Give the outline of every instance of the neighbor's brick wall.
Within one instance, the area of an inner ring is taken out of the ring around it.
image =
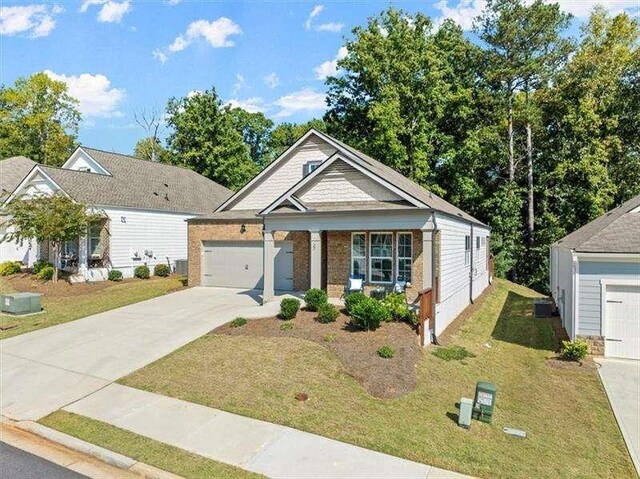
[[[193,220],[188,223],[188,251],[189,285],[194,286],[200,285],[201,277],[201,247],[203,241],[263,241],[263,225],[261,219],[252,219],[243,221],[233,220],[227,221]],[[309,253],[310,247],[309,232],[291,232],[277,231],[274,236],[275,241],[289,240],[293,241],[293,256],[294,272],[293,281],[295,290],[306,290],[309,286]],[[245,225],[246,231],[241,233],[241,224]]]
[[[351,250],[351,232],[328,231],[327,236],[327,291],[330,297],[340,297],[343,293],[345,284],[350,274]],[[422,233],[419,229],[412,231],[413,252],[412,285],[407,291],[407,297],[409,301],[415,300],[422,287],[423,276]],[[394,234],[393,253],[394,275],[395,275],[397,249],[396,244],[396,231],[392,231]],[[368,278],[369,258],[369,233],[366,238],[367,258],[366,270]],[[365,289],[368,292],[375,288],[377,284],[366,284]]]
[[[597,356],[604,356],[605,341],[603,336],[596,336],[578,335],[576,339],[583,341],[587,343],[589,347],[589,354]]]

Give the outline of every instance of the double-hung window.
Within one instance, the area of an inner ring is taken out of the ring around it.
[[[369,274],[370,282],[375,283],[393,283],[393,233],[370,233],[370,259]]]
[[[480,258],[480,253],[481,241],[480,237],[476,237],[476,247],[475,262],[478,263]]]
[[[366,271],[366,237],[365,233],[352,233],[351,238],[351,274],[361,276],[365,279]]]
[[[465,239],[465,258],[464,256],[465,265],[469,265],[470,264],[471,250],[471,236],[466,234]]]
[[[412,233],[409,232],[405,233],[397,233],[397,272],[398,280],[402,281],[411,282],[412,278]]]
[[[101,253],[100,249],[101,231],[101,224],[97,223],[92,223],[89,228],[88,247],[88,252],[90,257],[95,256],[99,256]]]

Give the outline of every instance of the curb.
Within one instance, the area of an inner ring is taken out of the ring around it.
[[[25,421],[15,422],[3,421],[4,424],[10,424],[16,428],[36,435],[75,451],[90,456],[115,467],[137,473],[143,477],[149,479],[183,479],[182,477],[160,469],[107,449],[87,442],[67,434],[50,428],[33,421]]]

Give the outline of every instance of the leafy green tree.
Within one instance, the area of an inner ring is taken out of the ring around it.
[[[300,124],[285,122],[278,125],[271,131],[264,156],[265,159],[262,166],[265,166],[278,157],[292,145],[311,128],[324,132],[328,129],[324,121],[320,119],[311,119],[310,121]]]
[[[15,241],[20,242],[31,239],[41,242],[47,242],[52,246],[54,257],[54,282],[58,280],[58,269],[63,244],[67,241],[74,240],[86,234],[90,224],[103,218],[102,214],[91,211],[84,204],[75,202],[67,196],[62,194],[16,198],[3,206],[1,216],[3,217],[2,226],[11,231],[2,237],[0,241]]]
[[[271,131],[273,127],[273,121],[267,118],[260,112],[254,113],[250,113],[241,108],[232,108],[227,112],[231,117],[234,127],[242,136],[243,140],[249,147],[250,157],[255,164],[262,168],[266,165],[266,157]]]
[[[159,139],[151,137],[140,139],[136,144],[134,150],[134,156],[141,159],[166,163],[170,162],[168,157],[169,155],[168,151],[163,147]]]
[[[67,94],[66,84],[52,79],[44,73],[37,73],[27,78],[18,78],[13,87],[0,86],[0,157],[24,155],[42,164],[58,166],[64,163],[75,147],[79,123],[81,116],[78,110],[78,101]]]
[[[167,140],[170,162],[187,167],[233,190],[237,190],[249,181],[259,170],[257,166],[251,159],[249,146],[244,143],[242,135],[236,129],[228,106],[223,107],[214,87],[209,90],[182,97],[170,99],[167,106],[167,124],[171,130]]]

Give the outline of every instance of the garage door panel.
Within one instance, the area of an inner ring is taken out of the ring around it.
[[[605,356],[633,359],[640,359],[640,286],[630,285],[608,285],[606,289],[605,320]]]

